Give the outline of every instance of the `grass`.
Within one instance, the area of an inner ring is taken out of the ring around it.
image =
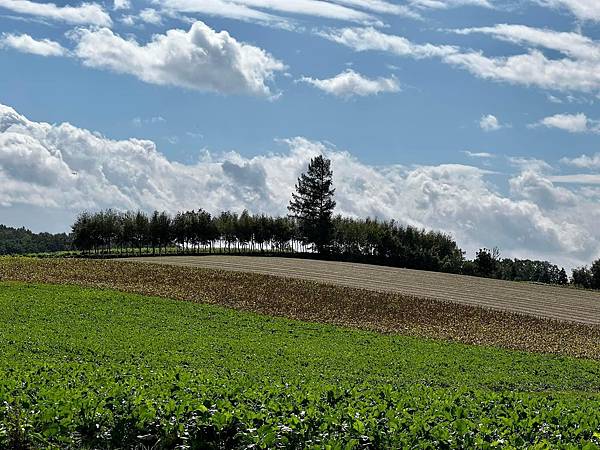
[[[219,307],[82,287],[0,282],[0,448],[151,448],[431,448],[492,448],[496,447],[575,448],[600,448],[600,362],[553,355],[534,354],[371,332],[263,316]]]

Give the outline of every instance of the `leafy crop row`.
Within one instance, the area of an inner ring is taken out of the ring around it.
[[[600,448],[600,363],[596,361],[453,344],[394,335],[386,335],[267,317],[209,306],[78,287],[0,283],[0,448],[143,448],[498,448],[517,447],[554,448]]]

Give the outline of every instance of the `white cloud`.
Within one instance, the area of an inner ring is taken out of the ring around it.
[[[155,25],[158,25],[162,23],[162,19],[159,13],[159,12],[154,9],[150,8],[146,8],[141,11],[140,10],[139,17],[143,22]]]
[[[558,114],[544,118],[532,126],[544,126],[548,128],[555,128],[573,133],[600,133],[600,122],[589,119],[584,113],[579,113],[577,114]]]
[[[372,27],[364,28],[347,28],[324,31],[317,33],[321,36],[332,41],[346,46],[358,51],[382,51],[391,53],[400,56],[408,56],[419,59],[424,58],[439,57],[455,53],[458,48],[444,45],[440,46],[429,44],[416,44],[401,36],[394,35],[383,33]]]
[[[104,11],[103,7],[95,3],[84,3],[79,6],[58,6],[53,3],[39,3],[27,0],[0,0],[0,8],[8,9],[19,14],[30,15],[47,19],[61,21],[71,24],[105,26],[110,26],[112,23],[110,16]]]
[[[167,121],[161,116],[153,116],[155,117],[143,118],[139,117],[135,117],[132,121],[133,125],[137,127],[148,124],[153,124],[164,123]]]
[[[470,28],[455,30],[457,34],[472,34],[476,33],[492,35],[495,38],[517,44],[522,44],[554,50],[573,58],[588,59],[596,60],[600,58],[600,45],[591,39],[578,33],[572,32],[560,32],[549,29],[540,29],[523,25],[499,24],[492,27],[486,27]]]
[[[113,7],[114,10],[118,10],[129,9],[131,8],[131,4],[130,0],[114,0]]]
[[[136,17],[132,15],[124,15],[118,18],[119,22],[120,22],[128,26],[132,26],[135,25],[136,19]]]
[[[528,52],[510,56],[489,57],[480,52],[457,52],[444,57],[445,62],[465,69],[481,78],[529,86],[535,86],[550,90],[592,92],[600,92],[600,44],[578,33],[568,33],[519,25],[505,25],[490,27],[472,28],[455,31],[462,34],[483,33],[499,39],[528,47]],[[556,59],[547,57],[539,48],[558,52],[564,56]]]
[[[380,51],[416,59],[438,57],[444,63],[467,70],[479,78],[528,86],[535,86],[550,90],[561,91],[600,92],[600,43],[577,33],[567,33],[518,25],[498,25],[493,27],[470,28],[453,31],[462,34],[484,33],[505,41],[509,41],[528,48],[527,53],[505,56],[489,57],[478,51],[472,50],[464,50],[455,46],[430,44],[417,44],[402,36],[384,33],[372,27],[347,28],[319,31],[317,35],[359,51]],[[556,51],[565,56],[554,59],[547,57],[540,49]]]
[[[285,70],[285,65],[260,48],[237,41],[226,31],[217,32],[202,22],[195,22],[188,32],[181,30],[169,30],[163,35],[156,35],[146,44],[140,44],[132,39],[124,39],[106,28],[92,30],[88,29],[78,29],[71,37],[78,42],[74,52],[85,66],[110,70],[119,73],[130,74],[148,83],[177,86],[196,90],[217,92],[227,94],[249,94],[268,97],[273,95],[268,85],[276,72]]]
[[[565,158],[561,159],[561,163],[568,165],[580,168],[595,169],[600,169],[600,153],[597,153],[593,155],[582,155],[578,157],[572,158]]]
[[[550,177],[550,181],[551,180],[556,183],[577,184],[600,185],[600,174],[571,174],[567,175],[558,175]],[[597,202],[596,205],[591,205],[592,207],[597,206]],[[582,214],[585,214],[585,211],[582,211]]]
[[[398,15],[417,19],[421,17],[417,13],[407,6],[380,0],[332,0],[333,2],[374,12],[375,13]]]
[[[563,8],[570,10],[578,19],[594,21],[600,21],[600,3],[596,0],[537,0],[538,3],[542,5],[558,9]]]
[[[239,4],[231,3],[227,0],[168,0],[158,1],[152,2],[171,13],[202,14],[218,17],[223,17],[242,21],[251,22],[287,28],[292,28],[292,24],[287,19]]]
[[[68,51],[58,43],[47,39],[37,40],[26,34],[17,35],[15,34],[2,34],[0,37],[0,48],[11,48],[21,52],[44,56],[64,56],[68,54]]]
[[[490,8],[494,7],[489,0],[410,0],[409,3],[413,6],[420,8],[429,9],[446,9],[454,7],[465,6],[476,6]]]
[[[185,164],[169,161],[151,141],[133,139],[116,141],[68,124],[53,125],[29,121],[8,107],[0,106],[0,210],[4,217],[12,217],[13,210],[23,225],[37,224],[41,213],[48,217],[62,217],[61,225],[66,228],[76,213],[85,208],[160,209],[171,211],[202,207],[214,213],[229,209],[284,214],[295,182],[311,157],[323,153],[332,160],[339,213],[361,217],[395,218],[405,223],[451,233],[462,247],[472,252],[482,246],[499,245],[506,256],[548,258],[565,265],[587,263],[600,254],[600,236],[597,227],[600,216],[597,206],[600,194],[588,188],[571,195],[571,189],[555,186],[541,165],[531,164],[512,177],[510,196],[502,195],[486,178],[488,172],[474,167],[455,164],[412,167],[367,165],[346,152],[337,150],[325,144],[298,137],[282,141],[289,148],[285,152],[247,158],[232,152],[217,156],[207,153],[197,163]]]
[[[395,77],[387,78],[381,77],[374,79],[370,79],[352,70],[347,70],[332,78],[326,79],[316,79],[308,77],[302,77],[299,81],[308,83],[329,94],[340,97],[347,98],[355,96],[363,96],[376,95],[381,93],[400,92],[400,86]]]
[[[325,1],[319,0],[288,0],[284,1],[274,0],[230,0],[231,3],[244,5],[253,8],[268,9],[280,12],[286,13],[307,15],[333,19],[366,23],[378,21],[373,16],[357,10]]]
[[[478,152],[464,151],[461,153],[463,153],[469,157],[474,158],[489,159],[494,158],[497,156],[493,154],[488,152]]]
[[[480,51],[466,50],[451,45],[417,44],[402,36],[384,33],[372,27],[344,28],[316,32],[320,36],[358,51],[380,51],[415,58],[440,58],[442,62],[466,70],[480,78],[527,86],[534,86],[549,90],[570,92],[575,91],[586,93],[600,93],[600,43],[578,33],[562,32],[519,25],[510,25],[503,24],[492,27],[468,28],[454,31],[460,34],[481,33],[528,48],[527,52],[508,56],[487,56]],[[542,50],[558,51],[559,57],[551,58],[544,54]]]
[[[354,6],[373,11],[385,9],[391,13],[413,15],[407,8],[380,0],[338,0],[334,3],[320,0],[289,0],[283,1],[269,0],[153,0],[153,3],[169,11],[188,14],[197,13],[274,25],[290,27],[294,19],[280,15],[292,16],[303,15],[365,24],[382,25],[381,21],[369,13],[352,8],[344,5]],[[272,11],[269,13],[263,10]]]
[[[546,209],[553,209],[562,206],[571,206],[576,204],[577,198],[573,192],[565,188],[555,186],[552,180],[552,176],[548,176],[541,172],[530,168],[522,171],[519,175],[515,176],[509,180],[510,189],[514,195],[525,198]]]
[[[503,127],[500,123],[498,119],[493,115],[489,114],[481,117],[479,124],[480,128],[486,132],[499,130]]]

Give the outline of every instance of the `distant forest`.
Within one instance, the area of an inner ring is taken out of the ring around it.
[[[37,253],[51,253],[70,250],[72,249],[71,237],[65,233],[59,234],[42,233],[36,234],[25,228],[12,228],[4,225],[0,225],[0,255],[24,254]]]

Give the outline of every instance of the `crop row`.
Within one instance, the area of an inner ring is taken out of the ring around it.
[[[269,317],[212,306],[71,286],[0,283],[0,449],[30,448],[328,448],[598,448],[600,431],[600,361],[520,352],[363,331]]]

